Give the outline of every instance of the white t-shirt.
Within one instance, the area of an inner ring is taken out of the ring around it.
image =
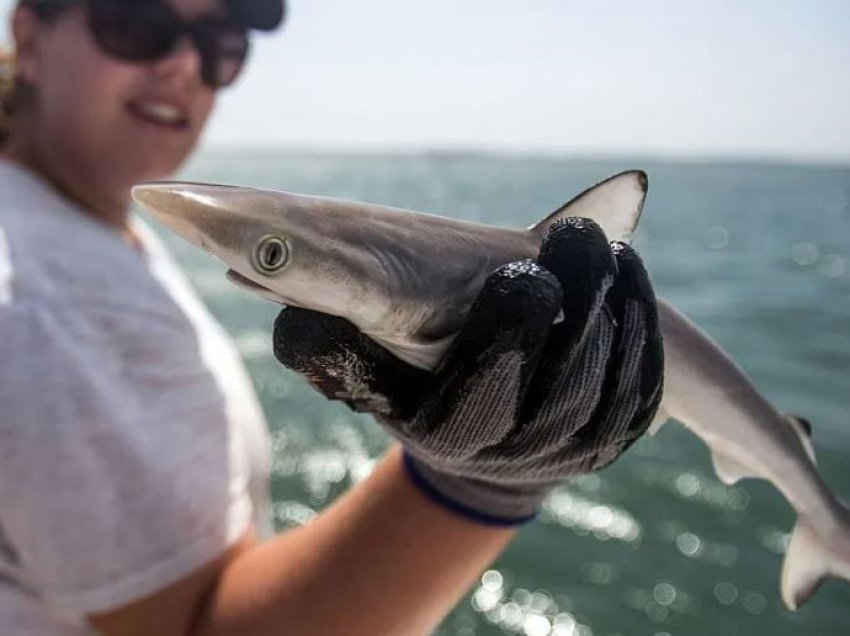
[[[268,442],[263,414],[234,346],[204,307],[152,232],[136,221],[145,254],[128,246],[118,233],[81,211],[28,172],[0,159],[0,634],[85,635],[84,616],[117,608],[169,584],[212,560],[243,534],[252,521],[261,535],[270,532],[267,506]]]

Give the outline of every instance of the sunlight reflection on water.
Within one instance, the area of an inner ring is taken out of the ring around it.
[[[544,591],[531,592],[520,587],[510,592],[506,589],[504,577],[498,570],[489,570],[482,575],[479,586],[472,593],[471,602],[473,609],[483,615],[489,623],[499,626],[508,633],[519,634],[526,636],[593,636],[593,631],[589,626],[580,622],[571,613],[563,611],[551,595]]]
[[[641,536],[641,526],[631,514],[624,509],[590,500],[565,489],[557,489],[545,502],[540,517],[542,523],[555,523],[568,528],[579,534],[591,533],[598,539],[603,540],[614,539],[629,543],[637,542]]]

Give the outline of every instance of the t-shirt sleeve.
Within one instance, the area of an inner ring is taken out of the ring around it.
[[[19,307],[0,313],[0,529],[14,556],[13,565],[21,578],[53,611],[79,616],[111,610],[151,593],[213,560],[246,531],[252,511],[247,491],[248,471],[239,432],[228,424],[222,395],[203,363],[192,328],[171,317],[128,312],[101,305],[81,312]]]

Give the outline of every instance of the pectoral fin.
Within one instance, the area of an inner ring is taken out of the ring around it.
[[[370,338],[388,350],[397,357],[407,363],[427,371],[432,371],[436,368],[458,333],[451,334],[442,338],[425,342],[421,342],[408,338],[404,339],[389,337],[383,334],[366,333]]]
[[[719,479],[726,485],[733,485],[738,481],[745,478],[753,478],[759,476],[753,469],[724,454],[712,449],[711,454],[712,462],[716,473]]]

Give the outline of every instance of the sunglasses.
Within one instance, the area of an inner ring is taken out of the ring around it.
[[[170,5],[162,0],[87,0],[89,27],[97,44],[103,52],[117,59],[130,62],[155,62],[170,54],[184,37],[189,37],[201,57],[201,80],[210,88],[220,88],[232,84],[238,76],[244,64],[249,48],[247,31],[222,17],[207,16],[186,20]],[[60,10],[77,3],[69,0],[29,0],[26,4],[44,18],[52,17]]]

